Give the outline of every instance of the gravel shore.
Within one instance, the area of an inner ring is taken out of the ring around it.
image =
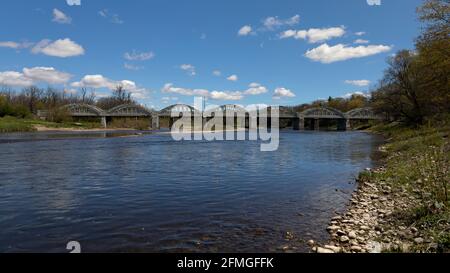
[[[312,247],[312,252],[323,253],[369,253],[392,252],[396,251],[403,252],[410,252],[412,246],[420,244],[428,244],[430,248],[435,247],[430,238],[423,238],[416,227],[412,226],[403,226],[399,225],[397,219],[399,211],[414,207],[420,203],[420,199],[413,196],[404,189],[401,188],[395,189],[385,183],[371,183],[367,181],[361,180],[358,183],[358,189],[353,194],[348,208],[345,214],[333,217],[327,229],[331,236],[330,242],[326,245],[318,245],[311,241],[309,243]],[[383,167],[372,170],[366,170],[366,172],[384,172]]]

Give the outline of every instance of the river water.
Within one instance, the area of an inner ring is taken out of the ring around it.
[[[80,242],[83,252],[259,252],[308,251],[306,240],[326,241],[328,235],[325,229],[334,213],[344,211],[355,185],[355,176],[362,170],[375,164],[371,156],[381,142],[379,137],[359,132],[281,132],[279,149],[275,152],[260,152],[260,142],[248,141],[188,141],[176,142],[168,134],[154,134],[135,137],[122,137],[116,134],[63,134],[41,133],[0,135],[0,252],[68,252],[65,245],[72,240]]]

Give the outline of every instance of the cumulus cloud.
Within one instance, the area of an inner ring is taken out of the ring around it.
[[[33,85],[34,83],[32,79],[28,78],[22,73],[14,71],[7,71],[3,72],[0,72],[0,85],[12,86],[17,87],[24,87]]]
[[[84,48],[71,40],[67,38],[65,39],[60,39],[53,42],[47,39],[41,41],[32,48],[32,52],[35,54],[44,54],[50,56],[59,57],[63,58],[76,56],[83,55],[85,52]]]
[[[252,27],[250,25],[246,25],[241,28],[240,29],[238,32],[238,36],[246,36],[252,33]]]
[[[163,93],[173,93],[182,95],[187,96],[209,96],[209,91],[205,89],[191,89],[179,87],[175,87],[172,83],[169,83],[165,84],[162,90]]]
[[[227,80],[235,82],[238,81],[238,76],[236,75],[232,75],[228,77]]]
[[[371,96],[371,94],[370,93],[366,93],[358,91],[354,92],[350,92],[340,97],[347,99],[352,98],[354,96],[362,96],[366,98],[370,98]]]
[[[346,80],[345,83],[348,84],[361,87],[369,86],[370,83],[372,83],[368,80]]]
[[[0,72],[0,85],[5,85],[9,86],[22,87],[34,85],[39,83],[56,84],[63,84],[68,82],[73,75],[63,72],[61,72],[52,67],[35,67],[33,68],[24,68],[22,72],[12,71]]]
[[[284,26],[292,26],[298,24],[300,20],[300,15],[296,15],[292,17],[287,19],[281,19],[276,16],[274,17],[267,17],[267,18],[263,20],[263,25],[265,30],[267,30],[272,31]]]
[[[233,92],[225,91],[212,91],[210,94],[210,98],[214,100],[226,100],[233,101],[242,100],[243,98],[243,97],[242,93],[237,91]]]
[[[138,99],[143,99],[148,98],[149,90],[142,88],[138,87],[134,81],[126,80],[117,81],[107,78],[102,75],[86,75],[78,82],[73,82],[70,86],[77,88],[87,87],[94,88],[106,88],[110,90],[113,90],[119,86],[122,86],[126,90],[132,94],[132,96]]]
[[[211,73],[215,76],[220,77],[222,74],[222,72],[218,70],[215,70]]]
[[[244,98],[242,92],[236,91],[221,91],[215,90],[211,92],[206,89],[192,89],[188,88],[176,87],[171,83],[166,83],[162,89],[162,93],[169,93],[182,95],[187,96],[198,96],[207,97],[211,99],[218,100],[240,100]]]
[[[70,6],[80,6],[81,4],[81,0],[66,0],[66,3]]]
[[[278,87],[280,88],[276,88],[273,95],[273,99],[280,99],[285,97],[287,98],[291,98],[296,97],[295,93],[294,93],[290,90],[283,87]]]
[[[55,68],[51,67],[35,67],[33,68],[25,68],[23,69],[23,73],[26,77],[31,79],[36,82],[43,82],[51,84],[63,84],[68,82],[72,77],[72,75],[64,72],[57,71]]]
[[[307,51],[305,56],[311,60],[327,64],[335,62],[342,61],[355,58],[360,58],[375,55],[380,53],[387,52],[391,50],[391,46],[379,45],[373,45],[352,47],[341,44],[338,44],[334,46],[330,46],[327,44],[323,44],[316,48]]]
[[[144,61],[149,60],[155,57],[155,54],[152,52],[138,52],[134,50],[130,53],[131,52],[127,52],[123,55],[126,60],[133,61]]]
[[[249,89],[248,89],[243,93],[246,95],[258,95],[263,94],[268,92],[268,89],[264,86],[258,83],[252,83],[249,85]]]
[[[66,15],[66,14],[59,10],[55,8],[54,10],[53,8],[53,19],[52,21],[57,23],[64,24],[69,24],[72,22],[72,18]]]
[[[190,64],[181,64],[179,68],[184,71],[186,71],[189,75],[194,76],[196,75],[196,70],[195,66],[194,66]]]
[[[281,33],[280,36],[281,39],[290,38],[299,39],[303,39],[308,40],[309,43],[314,43],[321,42],[329,40],[333,38],[342,37],[345,33],[345,27],[341,26],[342,27],[322,28],[320,29],[316,28],[312,28],[308,30],[298,30],[300,31],[292,30],[287,30]]]
[[[356,32],[355,35],[358,36],[362,36],[366,34],[366,32]]]

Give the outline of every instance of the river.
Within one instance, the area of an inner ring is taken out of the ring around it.
[[[154,134],[132,137],[104,134],[63,134],[41,133],[0,135],[0,252],[46,252],[67,253],[66,244],[73,240],[80,242],[83,252],[257,252],[308,251],[306,240],[327,241],[326,227],[334,213],[344,211],[355,185],[355,178],[360,171],[375,164],[372,155],[382,140],[376,136],[360,132],[301,132],[281,132],[279,149],[275,152],[260,152],[260,142],[250,141],[175,141],[167,134]]]

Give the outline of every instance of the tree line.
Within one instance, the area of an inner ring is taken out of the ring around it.
[[[41,88],[34,86],[23,88],[19,93],[8,87],[0,87],[0,117],[7,116],[13,116],[21,118],[30,117],[37,114],[39,110],[48,112],[48,118],[53,121],[58,121],[64,118],[64,114],[61,109],[62,106],[69,104],[87,104],[94,105],[102,109],[107,110],[120,105],[127,104],[138,104],[132,97],[130,93],[122,86],[117,86],[110,96],[97,98],[94,89],[90,90],[83,88],[78,92],[74,93],[60,90],[51,87],[45,88]]]
[[[294,110],[301,111],[312,106],[318,106],[331,107],[344,112],[357,108],[370,106],[378,113],[390,121],[398,121],[413,125],[420,125],[429,120],[446,119],[450,113],[450,86],[448,78],[450,74],[450,0],[427,0],[417,10],[419,19],[424,25],[420,36],[416,38],[414,50],[401,50],[387,60],[388,65],[383,77],[372,91],[370,97],[356,94],[348,98],[330,98],[326,100],[319,100],[312,103],[295,106]]]

